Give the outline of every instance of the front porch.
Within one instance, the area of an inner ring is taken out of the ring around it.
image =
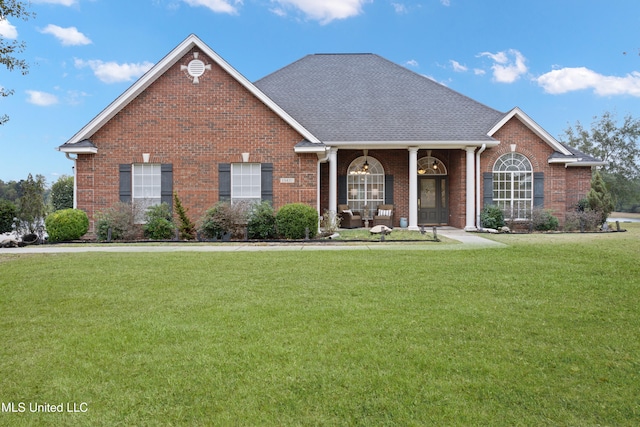
[[[483,148],[472,147],[454,148],[429,148],[407,147],[403,149],[390,149],[376,148],[363,150],[359,149],[331,147],[325,162],[320,164],[320,189],[319,212],[339,212],[339,205],[348,205],[351,210],[360,213],[363,222],[377,214],[379,205],[393,205],[393,228],[400,227],[401,219],[407,219],[407,229],[417,231],[422,226],[449,226],[470,230],[476,230],[480,204],[479,195],[479,154]]]

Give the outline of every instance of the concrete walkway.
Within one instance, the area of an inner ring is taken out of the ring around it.
[[[150,243],[130,244],[74,244],[36,245],[19,248],[0,248],[0,255],[5,254],[65,253],[103,252],[231,252],[319,250],[456,250],[506,247],[506,245],[485,238],[480,235],[449,227],[438,228],[438,235],[460,242],[462,244],[412,242],[343,242],[343,241],[281,243],[248,243],[240,242],[207,244],[203,243],[157,244]]]

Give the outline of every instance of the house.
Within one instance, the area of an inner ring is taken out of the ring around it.
[[[220,200],[270,200],[276,209],[288,203],[298,202],[314,206],[320,214],[344,204],[363,213],[363,218],[374,214],[378,205],[393,205],[395,227],[405,220],[411,230],[425,224],[449,225],[473,231],[478,226],[481,206],[498,203],[514,219],[525,219],[536,206],[552,209],[559,218],[589,191],[592,167],[603,163],[557,141],[518,107],[504,114],[374,54],[309,55],[253,83],[249,81],[196,36],[192,34],[58,149],[75,162],[75,206],[87,212],[93,230],[95,215],[120,200],[148,205],[171,201],[174,190],[195,220]]]

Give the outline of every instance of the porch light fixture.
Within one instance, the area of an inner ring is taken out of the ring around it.
[[[358,169],[351,171],[351,174],[359,174],[361,175],[370,174],[369,167],[369,165],[367,159],[368,150],[363,150],[364,155],[365,159],[364,163]]]

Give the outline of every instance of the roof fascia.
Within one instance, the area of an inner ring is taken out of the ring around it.
[[[324,141],[324,145],[345,149],[363,149],[367,148],[388,149],[401,149],[415,147],[422,149],[463,149],[469,147],[481,147],[485,145],[488,147],[495,147],[501,143],[497,140],[491,141]]]
[[[66,145],[62,145],[64,146],[57,147],[56,150],[62,152],[70,154],[98,154],[98,147],[87,147],[85,146],[81,147],[77,147]]]
[[[65,144],[73,144],[81,141],[91,136],[148,87],[178,61],[191,49],[195,46],[199,49],[267,106],[309,141],[319,143],[320,141],[312,134],[261,91],[194,34],[191,34],[182,42],[117,98],[70,139]]]
[[[500,120],[488,133],[489,136],[492,136],[510,120],[515,116],[526,126],[543,140],[556,151],[566,155],[572,156],[573,154],[561,144],[545,130],[518,107],[515,107]]]

